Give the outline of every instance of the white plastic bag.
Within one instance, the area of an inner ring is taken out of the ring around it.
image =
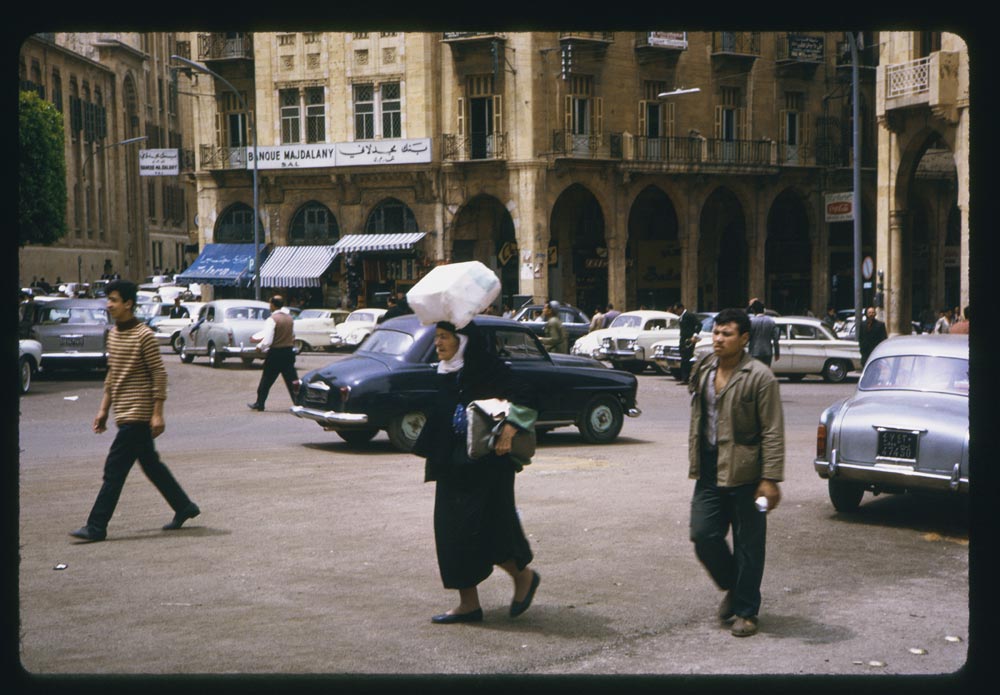
[[[458,328],[464,327],[478,314],[490,306],[500,293],[501,283],[495,272],[477,260],[435,267],[406,293],[407,302],[422,323],[426,325],[442,321],[449,321]]]

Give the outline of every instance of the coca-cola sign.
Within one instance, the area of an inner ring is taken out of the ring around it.
[[[851,221],[854,219],[853,210],[854,208],[852,191],[844,193],[828,193],[825,197],[825,220],[828,222]]]

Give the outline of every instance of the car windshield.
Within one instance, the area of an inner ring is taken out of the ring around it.
[[[929,391],[959,395],[969,395],[968,359],[922,355],[901,355],[884,357],[874,360],[867,365],[859,384],[859,390],[912,390]]]
[[[346,321],[351,322],[375,322],[375,316],[370,312],[354,312],[347,317]]]
[[[409,350],[414,341],[413,336],[407,333],[386,329],[380,329],[373,332],[358,348],[361,351],[396,356],[402,356]]]
[[[306,319],[327,318],[327,312],[323,310],[313,309],[306,309],[301,312],[295,319]]]
[[[239,319],[262,320],[268,318],[271,312],[268,308],[248,306],[240,306],[227,308],[224,315],[225,319]]]
[[[609,327],[612,328],[639,328],[642,324],[642,319],[640,316],[632,315],[626,315],[622,314],[615,318]]]
[[[40,322],[44,324],[53,324],[64,323],[79,324],[108,323],[109,319],[106,309],[102,308],[62,307],[46,307],[41,314]]]

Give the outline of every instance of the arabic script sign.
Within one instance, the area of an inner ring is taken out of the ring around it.
[[[179,162],[178,149],[173,148],[165,149],[144,149],[139,151],[140,176],[154,176],[177,175],[179,171]]]
[[[290,145],[257,148],[257,169],[309,168],[390,164],[427,163],[431,161],[431,138],[414,139],[363,141],[326,144]],[[254,169],[254,154],[252,148],[247,149],[247,169]]]

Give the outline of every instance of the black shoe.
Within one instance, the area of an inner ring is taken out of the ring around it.
[[[186,520],[196,517],[200,514],[200,510],[198,506],[192,502],[191,504],[182,511],[176,512],[173,520],[169,523],[163,526],[163,530],[175,530],[180,529]]]
[[[464,613],[447,613],[436,615],[432,617],[432,622],[438,624],[447,624],[462,623],[481,622],[483,619],[483,612],[480,607],[474,610]]]
[[[88,526],[84,526],[74,531],[71,531],[69,535],[79,539],[90,542],[96,542],[103,541],[106,537],[106,532],[94,530]]]
[[[265,409],[263,405],[260,405],[256,403],[247,403],[247,407],[252,410],[259,411],[264,411]]]
[[[533,572],[533,579],[529,591],[526,596],[522,601],[512,601],[510,608],[510,617],[516,617],[525,612],[530,606],[537,588],[540,582],[540,576],[537,572]]]

